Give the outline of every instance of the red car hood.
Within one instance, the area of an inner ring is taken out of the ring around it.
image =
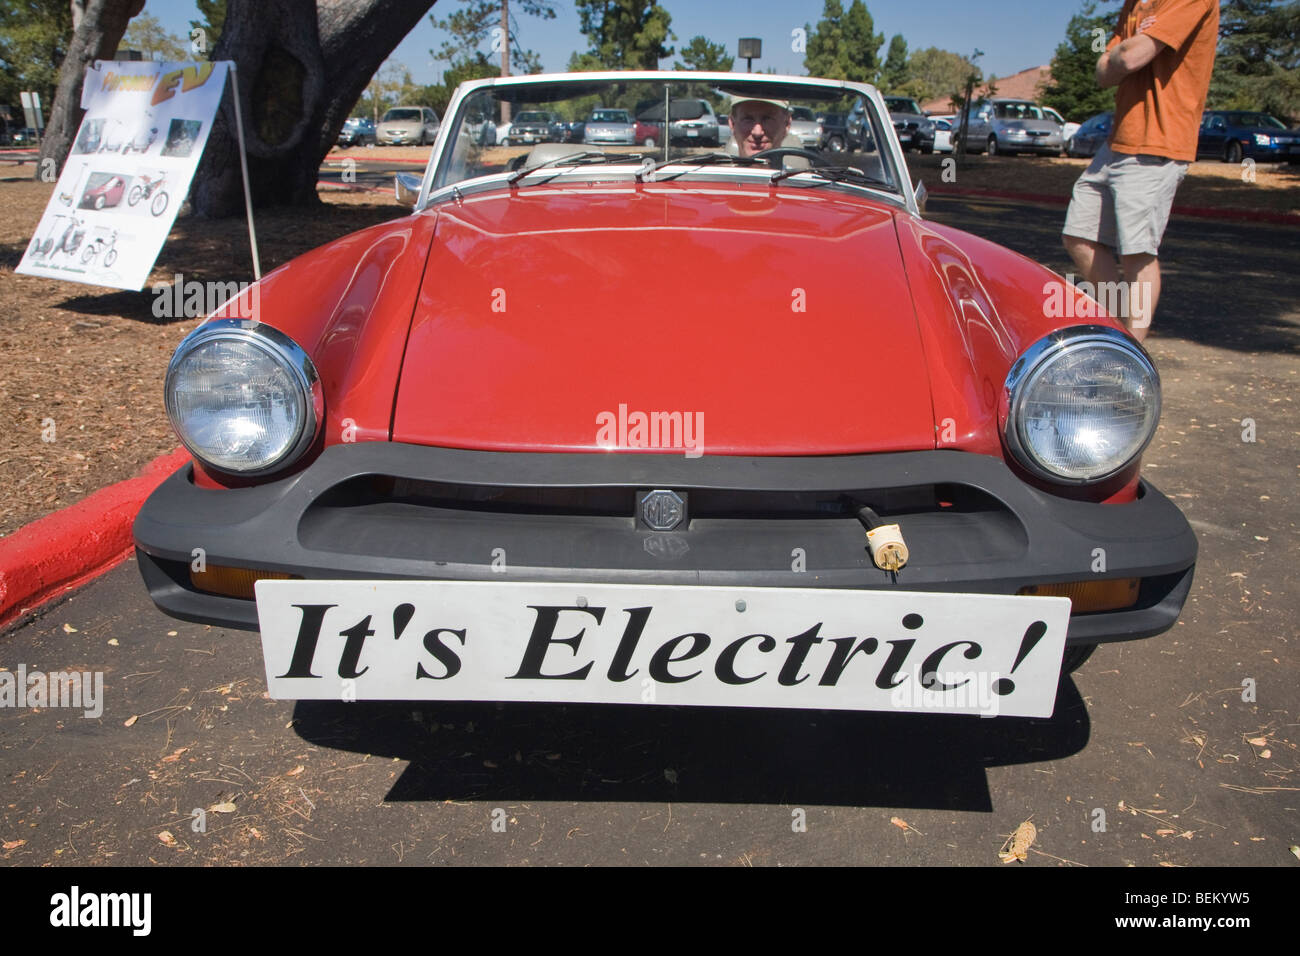
[[[823,454],[934,448],[935,436],[929,381],[892,215],[882,206],[828,192],[779,186],[775,191],[739,186],[533,186],[442,205],[403,364],[394,417],[394,441],[480,449],[540,451],[593,451],[609,447],[740,455]]]

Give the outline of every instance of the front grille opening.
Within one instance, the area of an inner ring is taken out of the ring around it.
[[[529,515],[635,518],[638,494],[652,487],[590,486],[519,487],[502,485],[483,485],[368,474],[350,479],[324,492],[312,508],[337,509],[360,508],[382,505],[410,506],[466,512]],[[996,498],[976,488],[958,484],[937,484],[898,488],[809,491],[779,491],[678,487],[672,489],[688,495],[690,519],[765,519],[769,520],[852,519],[863,505],[868,505],[884,518],[933,513],[981,513],[1007,510]]]

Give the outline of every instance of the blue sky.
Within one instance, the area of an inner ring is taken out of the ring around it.
[[[885,34],[882,58],[891,35],[901,32],[912,50],[934,46],[969,55],[976,47],[985,53],[980,63],[985,72],[1003,76],[1049,62],[1071,16],[1081,8],[1080,0],[866,0],[877,30]],[[660,0],[671,15],[676,48],[699,33],[716,42],[725,42],[734,55],[736,41],[741,35],[762,37],[764,57],[755,63],[755,68],[774,68],[781,73],[803,74],[802,55],[791,51],[791,30],[817,21],[824,6],[820,0]],[[572,50],[586,48],[572,0],[557,0],[557,18],[550,21],[521,17],[520,39],[524,46],[540,53],[545,70],[563,71]],[[408,67],[417,83],[437,81],[445,64],[432,59],[430,51],[440,46],[444,36],[425,17],[396,49],[392,57]],[[172,33],[187,36],[189,20],[199,18],[192,0],[147,0],[145,11],[158,17]],[[440,14],[460,5],[458,0],[438,0],[432,11]]]

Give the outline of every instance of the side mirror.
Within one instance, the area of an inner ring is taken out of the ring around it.
[[[421,178],[408,173],[397,173],[395,179],[395,193],[398,204],[410,208],[414,208],[419,198],[422,184]]]

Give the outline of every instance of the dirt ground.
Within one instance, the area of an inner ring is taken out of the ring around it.
[[[166,367],[178,342],[199,323],[194,319],[156,318],[153,311],[155,282],[171,285],[177,272],[189,280],[239,281],[253,278],[246,225],[242,218],[216,223],[180,218],[143,292],[134,292],[83,286],[13,273],[52,190],[52,185],[14,178],[0,180],[0,202],[7,213],[0,222],[0,489],[0,537],[114,482],[133,477],[148,461],[179,446],[164,411],[162,386]],[[308,218],[300,212],[268,211],[257,216],[259,247],[264,272],[324,242],[404,212],[387,195],[322,190],[325,206]]]
[[[213,223],[180,217],[144,292],[123,292],[17,275],[13,272],[53,187],[28,180],[24,167],[15,167],[0,178],[0,199],[8,213],[0,223],[0,482],[0,537],[114,482],[134,476],[149,460],[178,446],[163,409],[162,382],[174,346],[198,323],[193,319],[160,319],[153,315],[154,283],[171,284],[177,272],[189,279],[226,281],[252,278],[244,219]],[[321,189],[324,205],[314,214],[271,210],[258,215],[258,236],[264,272],[334,238],[403,213],[385,193]],[[1176,200],[1179,205],[1288,212],[1300,219],[1300,166],[1257,166],[1254,182],[1243,182],[1239,168],[1211,161],[1193,164]],[[953,186],[1067,196],[1086,159],[971,156],[958,172]],[[336,148],[328,160],[409,161],[416,172],[430,151],[428,147]],[[946,185],[944,156],[908,154],[913,176],[931,185]]]
[[[1025,194],[1055,195],[1068,200],[1074,183],[1091,160],[1033,156],[999,157],[968,155],[960,168],[945,163],[952,155],[933,154],[928,157],[909,152],[908,162],[914,180],[919,177],[928,187],[988,190]],[[1175,199],[1176,207],[1195,207],[1244,211],[1266,211],[1292,214],[1300,224],[1300,165],[1280,164],[1260,164],[1244,167],[1213,161],[1192,163]],[[951,170],[945,179],[945,169]]]

